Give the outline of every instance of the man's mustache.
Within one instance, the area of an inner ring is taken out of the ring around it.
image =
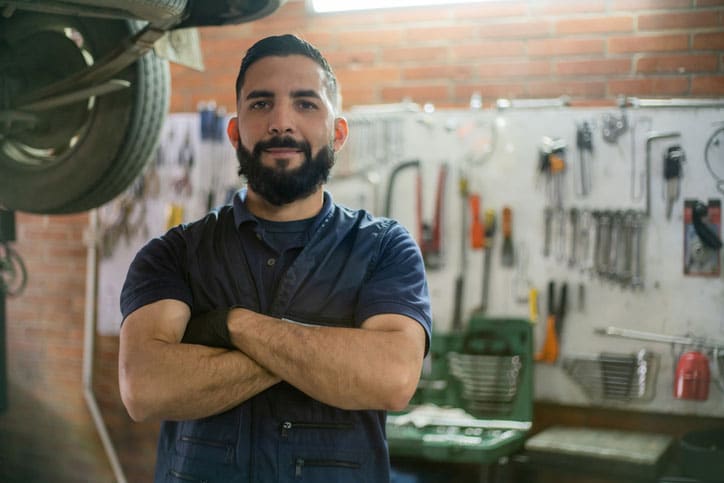
[[[312,150],[308,142],[304,141],[299,141],[287,136],[282,137],[274,137],[264,141],[259,141],[255,146],[255,151],[258,153],[264,150],[272,148],[287,148],[296,149],[308,153]]]

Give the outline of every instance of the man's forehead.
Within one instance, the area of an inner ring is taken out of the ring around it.
[[[275,88],[284,90],[288,89],[297,90],[302,89],[320,91],[326,87],[326,75],[323,69],[314,60],[302,55],[290,55],[288,56],[268,56],[260,59],[252,64],[248,69],[245,75],[244,82],[241,88],[242,93],[258,89],[270,90]]]

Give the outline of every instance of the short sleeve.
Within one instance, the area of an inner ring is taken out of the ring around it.
[[[421,324],[426,331],[426,353],[429,346],[432,329],[432,320],[429,293],[422,256],[418,246],[407,230],[398,223],[393,223],[389,230],[385,233],[371,271],[360,291],[356,316],[356,321],[359,326],[369,317],[385,313],[393,313],[408,316]]]
[[[152,239],[138,252],[130,266],[121,292],[120,303],[121,312],[124,319],[132,312],[145,305],[164,299],[177,299],[192,307],[192,293],[186,279],[186,245],[179,227],[170,231],[162,237]]]

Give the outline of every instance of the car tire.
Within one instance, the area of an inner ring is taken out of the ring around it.
[[[143,170],[155,149],[168,107],[170,74],[167,61],[159,58],[151,51],[114,77],[130,81],[130,87],[71,104],[38,112],[37,121],[10,129],[0,125],[0,204],[7,208],[34,213],[53,214],[81,212],[101,205],[112,199],[128,187]],[[13,66],[4,73],[0,72],[0,81],[9,87],[11,101],[26,90],[31,91],[88,67],[90,60],[97,60],[142,27],[140,21],[88,18],[21,12],[0,22],[0,63]]]

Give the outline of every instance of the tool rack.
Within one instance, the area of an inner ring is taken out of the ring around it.
[[[532,334],[530,322],[520,319],[488,318],[473,316],[465,331],[446,334],[436,334],[432,340],[427,368],[409,407],[403,412],[389,414],[387,424],[387,436],[391,457],[414,457],[437,462],[491,464],[521,449],[532,423],[533,407],[533,377]]]

